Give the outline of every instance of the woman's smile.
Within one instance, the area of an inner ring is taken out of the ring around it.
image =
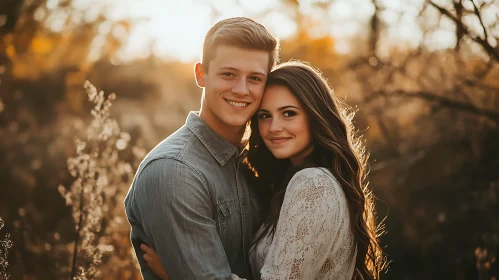
[[[291,139],[293,138],[291,137],[273,137],[271,138],[270,139],[271,143],[274,144],[281,144],[286,142]]]

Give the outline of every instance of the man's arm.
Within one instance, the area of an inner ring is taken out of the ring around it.
[[[158,159],[148,164],[138,177],[135,188],[135,200],[141,221],[150,246],[157,252],[170,278],[174,280],[181,279],[231,279],[231,272],[222,243],[216,229],[216,223],[211,212],[216,211],[211,203],[209,190],[206,183],[198,173],[183,163],[173,159]]]

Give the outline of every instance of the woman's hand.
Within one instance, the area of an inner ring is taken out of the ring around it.
[[[140,248],[145,252],[144,256],[144,260],[146,261],[149,268],[157,275],[162,279],[165,280],[169,280],[168,276],[165,269],[164,268],[161,263],[159,257],[156,252],[145,244],[141,244]]]

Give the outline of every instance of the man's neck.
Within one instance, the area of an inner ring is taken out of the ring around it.
[[[199,115],[202,120],[217,134],[230,143],[236,147],[239,148],[241,144],[241,140],[244,134],[245,130],[245,126],[241,127],[236,127],[227,125],[224,123],[213,114],[207,114],[200,111]]]
[[[245,129],[244,127],[240,128],[235,127],[231,127],[218,130],[212,127],[211,127],[216,133],[233,145],[238,148],[239,148],[241,144],[241,140],[244,134]]]

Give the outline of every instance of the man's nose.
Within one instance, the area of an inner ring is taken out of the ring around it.
[[[238,95],[242,95],[244,96],[249,95],[249,91],[247,85],[246,79],[244,78],[242,78],[238,80],[234,87],[233,86],[232,92],[238,94]]]

